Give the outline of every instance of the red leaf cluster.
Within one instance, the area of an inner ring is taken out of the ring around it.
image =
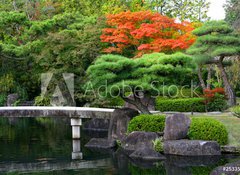
[[[130,11],[112,15],[107,15],[107,24],[109,27],[104,29],[101,37],[101,41],[107,43],[111,43],[112,46],[104,50],[105,52],[109,53],[116,52],[120,53],[129,48],[137,48],[133,51],[135,52],[135,57],[139,57],[146,53],[159,52],[165,52],[165,53],[178,51],[179,50],[185,50],[194,43],[196,38],[191,33],[194,28],[192,23],[186,22],[178,22],[174,19],[164,16],[158,13],[154,13],[150,11],[131,12]]]
[[[215,96],[216,94],[220,94],[225,95],[225,93],[224,88],[217,88],[213,89],[212,90],[210,89],[205,89],[204,92],[204,96],[207,102],[211,101]]]

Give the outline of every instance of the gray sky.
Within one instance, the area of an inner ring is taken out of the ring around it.
[[[226,2],[226,0],[207,0],[211,3],[210,5],[210,9],[208,15],[209,16],[210,16],[212,20],[217,20],[224,19],[225,17],[225,12],[223,6]]]

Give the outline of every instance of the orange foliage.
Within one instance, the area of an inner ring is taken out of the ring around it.
[[[186,48],[190,47],[194,43],[196,38],[191,33],[194,29],[194,25],[188,22],[179,23],[174,19],[164,16],[158,13],[154,13],[150,11],[131,12],[130,11],[112,15],[107,15],[107,23],[109,27],[104,29],[101,38],[102,42],[110,43],[113,45],[111,47],[104,50],[107,53],[118,52],[120,53],[129,48],[137,48],[133,51],[135,52],[135,57],[139,57],[145,53],[160,52],[165,52],[165,53],[188,49]]]
[[[212,100],[215,96],[217,94],[225,95],[225,93],[224,88],[217,88],[213,89],[212,90],[210,89],[205,89],[204,92],[204,96],[206,100],[206,104],[207,103]]]

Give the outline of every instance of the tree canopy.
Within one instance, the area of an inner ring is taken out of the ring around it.
[[[205,23],[202,27],[198,28],[193,31],[193,34],[197,35],[198,37],[195,43],[189,48],[188,53],[194,56],[195,61],[199,64],[217,64],[218,68],[220,69],[222,78],[224,83],[226,93],[228,96],[230,105],[235,105],[236,101],[235,93],[229,82],[228,77],[225,70],[223,66],[223,62],[225,58],[231,58],[231,56],[235,56],[240,54],[240,39],[239,34],[235,33],[233,29],[229,26],[227,22],[223,21],[211,21]]]
[[[178,85],[186,78],[191,75],[193,65],[191,61],[191,57],[185,55],[181,53],[176,53],[171,55],[167,55],[162,53],[154,53],[145,55],[138,59],[130,59],[122,56],[116,55],[104,55],[98,58],[95,63],[88,68],[87,72],[89,79],[88,88],[92,87],[99,92],[102,96],[107,97],[115,97],[120,96],[126,101],[136,106],[141,112],[145,113],[149,112],[146,106],[141,103],[141,93],[147,96],[155,96],[163,94],[169,92],[163,92],[166,90],[166,86]],[[132,94],[134,97],[134,99],[128,98],[127,94]],[[104,86],[107,88],[100,88]]]
[[[112,52],[120,53],[127,56],[132,56],[139,57],[144,54],[148,53],[157,52],[174,53],[172,52],[183,50],[188,48],[195,41],[195,37],[190,32],[195,28],[191,23],[187,22],[178,23],[173,19],[163,16],[158,13],[153,13],[150,11],[133,12],[127,11],[129,12],[124,12],[114,15],[107,15],[107,24],[109,27],[103,30],[103,33],[101,37],[102,42],[110,43],[111,46],[104,50],[107,53],[114,53]],[[130,53],[134,55],[128,55],[130,51]]]

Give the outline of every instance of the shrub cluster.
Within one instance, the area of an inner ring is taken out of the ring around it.
[[[207,102],[206,105],[207,111],[211,112],[212,111],[225,111],[228,107],[228,106],[225,96],[220,94],[215,94],[215,96],[210,100],[212,101]]]
[[[141,115],[132,119],[129,123],[128,127],[128,131],[129,133],[135,131],[139,131],[156,132],[162,132],[164,131],[165,121],[165,116],[163,115]]]
[[[223,111],[227,109],[228,107],[226,100],[224,89],[225,88],[216,88],[211,90],[209,89],[205,89],[204,92],[205,101],[206,105],[207,111]]]
[[[188,134],[189,139],[194,140],[208,140],[217,141],[219,144],[223,145],[227,144],[228,140],[228,133],[225,126],[220,122],[214,119],[210,118],[206,118],[206,117],[202,118],[198,117],[200,118],[192,118],[192,120],[190,128]],[[164,131],[165,123],[165,116],[159,115],[141,115],[136,117],[131,120],[128,126],[128,132],[138,131],[153,132],[162,132]],[[158,148],[161,144],[157,140],[155,144]]]
[[[205,112],[205,109],[204,98],[189,98],[171,99],[157,98],[156,101],[156,109],[162,112],[169,111],[187,112]]]
[[[188,133],[188,137],[192,140],[211,140],[216,141],[220,144],[223,145],[227,144],[228,140],[228,133],[226,127],[220,122],[214,119],[210,118],[204,118],[200,117],[202,118],[192,118],[192,120],[190,128]]]

